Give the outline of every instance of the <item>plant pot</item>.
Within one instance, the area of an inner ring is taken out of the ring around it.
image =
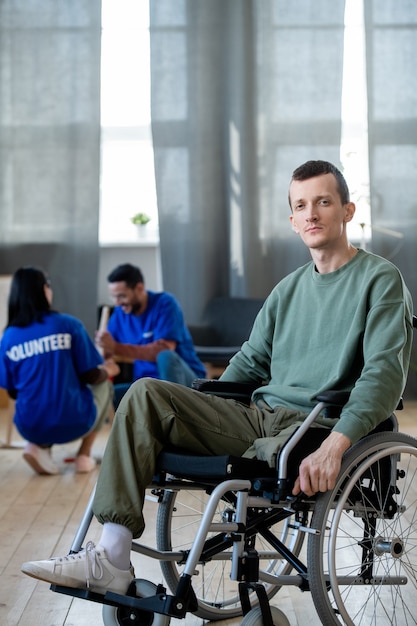
[[[136,224],[135,227],[136,227],[137,235],[138,239],[141,239],[142,240],[147,238],[147,224]]]

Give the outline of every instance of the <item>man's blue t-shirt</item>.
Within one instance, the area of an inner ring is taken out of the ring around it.
[[[176,352],[188,365],[198,377],[205,377],[205,370],[195,351],[191,336],[185,324],[182,311],[176,299],[170,293],[148,291],[148,303],[144,312],[139,315],[124,313],[121,307],[115,307],[108,324],[108,330],[118,343],[138,345],[145,345],[160,339],[176,341]],[[142,360],[135,360],[133,368],[133,376],[134,380],[144,377],[158,378],[159,376],[156,363]]]
[[[6,329],[0,343],[0,386],[12,392],[17,392],[16,406],[14,420],[19,433],[27,440],[38,445],[68,442],[85,435],[94,424],[96,417],[96,411],[91,390],[80,382],[79,375],[97,367],[103,360],[80,321],[69,315],[51,312],[44,315],[42,322],[36,322],[26,327],[11,326]]]

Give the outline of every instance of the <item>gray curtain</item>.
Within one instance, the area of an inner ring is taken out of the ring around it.
[[[290,229],[287,196],[289,179],[294,168],[309,158],[324,158],[339,164],[341,125],[344,2],[329,0],[244,0],[160,0],[150,3],[152,123],[164,288],[179,297],[189,323],[199,323],[206,303],[215,296],[265,297],[280,278],[309,258],[308,252]]]
[[[417,312],[417,106],[417,75],[415,66],[417,57],[417,3],[413,0],[392,3],[387,1],[374,0],[365,2],[367,58],[370,176],[372,223],[375,227],[372,243],[373,251],[393,261],[401,270],[414,299],[415,311]],[[408,387],[413,393],[417,393],[417,345],[415,341]],[[378,229],[401,233],[404,239],[398,239]]]
[[[71,313],[81,318],[91,333],[96,325],[100,143],[100,68],[101,0],[27,0],[23,2],[1,0],[0,8],[0,274],[12,274],[19,265],[34,264],[42,266],[50,275],[54,290],[54,305],[61,311]]]

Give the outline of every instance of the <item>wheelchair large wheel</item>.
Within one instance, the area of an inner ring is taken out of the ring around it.
[[[218,620],[235,617],[242,614],[237,582],[230,580],[231,564],[231,550],[219,548],[212,558],[199,563],[192,579],[192,584],[198,600],[198,609],[196,614],[203,619]],[[187,552],[191,547],[209,497],[204,491],[179,490],[181,491],[166,491],[158,509],[156,535],[158,549],[166,551],[174,550]],[[266,538],[254,532],[253,545],[260,557],[260,569],[272,574],[289,574],[292,568],[287,561],[278,557],[276,550]],[[297,556],[300,552],[305,533],[297,530],[294,515],[288,514],[287,518],[271,526],[271,532],[277,537]],[[172,593],[175,593],[182,570],[182,564],[167,561],[160,564],[166,582]],[[230,493],[219,504],[214,522],[220,522],[230,518],[234,511],[234,494]],[[268,598],[272,598],[280,587],[265,583]],[[250,597],[251,604],[254,608],[259,603],[254,592]]]
[[[323,625],[339,624],[372,626],[417,625],[415,605],[417,580],[417,440],[402,433],[380,433],[366,437],[346,454],[335,489],[318,496],[311,525],[320,534],[308,536],[308,567],[311,591],[316,609]]]

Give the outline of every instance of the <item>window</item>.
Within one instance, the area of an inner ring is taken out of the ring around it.
[[[137,242],[137,227],[131,223],[130,218],[139,211],[148,214],[152,219],[146,227],[146,241],[153,242],[158,241],[158,220],[153,162],[153,154],[150,125],[150,92],[149,11],[148,2],[143,0],[102,0],[101,123],[102,128],[101,165],[101,195],[99,241],[103,244]]]
[[[346,0],[345,15],[344,66],[343,70],[342,115],[341,161],[351,194],[351,199],[356,205],[356,211],[354,219],[348,226],[349,237],[365,249],[371,238],[371,223],[368,152],[367,103],[364,14],[363,0]]]
[[[101,109],[102,139],[101,194],[99,241],[103,244],[137,242],[137,229],[129,220],[135,213],[144,212],[151,217],[145,241],[158,242],[158,219],[153,162],[153,153],[150,124],[149,4],[147,0],[102,0],[102,86]],[[349,237],[364,246],[371,240],[369,190],[368,140],[367,131],[367,105],[363,0],[347,0],[345,14],[345,46],[343,83],[341,161],[357,209],[354,222],[349,225]]]

